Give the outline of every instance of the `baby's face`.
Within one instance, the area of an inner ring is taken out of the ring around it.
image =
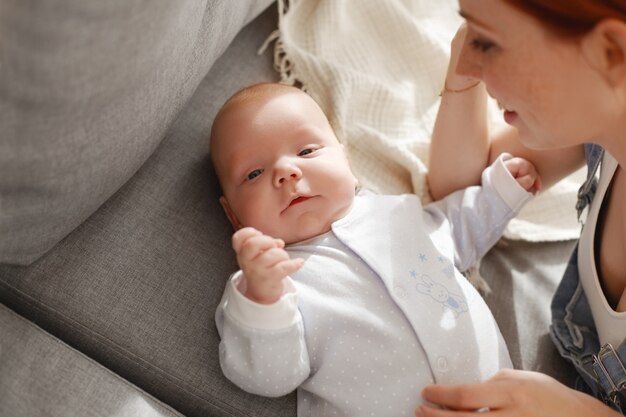
[[[222,203],[235,228],[251,226],[270,236],[281,238],[287,243],[298,242],[329,231],[332,223],[345,215],[353,204],[356,181],[350,169],[345,155],[323,113],[311,98],[299,91],[284,92],[258,103],[241,105],[225,114],[219,125],[216,142],[212,146],[213,158],[224,192]]]

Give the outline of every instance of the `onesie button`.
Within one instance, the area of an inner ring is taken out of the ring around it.
[[[393,288],[395,293],[399,298],[405,298],[406,294],[406,292],[403,287],[397,286]]]
[[[443,356],[439,356],[437,359],[437,367],[440,373],[441,372],[447,372],[448,370],[448,363],[447,359]]]

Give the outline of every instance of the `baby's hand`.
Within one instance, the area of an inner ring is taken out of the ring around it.
[[[276,302],[282,295],[284,291],[284,280],[288,275],[297,271],[305,263],[301,258],[291,260],[288,254],[284,249],[284,241],[268,236],[253,228],[247,227],[239,230],[233,235],[232,244],[237,256],[237,260],[246,281],[244,295],[253,301],[264,304],[270,304]]]
[[[504,161],[506,167],[520,185],[522,187],[527,191],[533,194],[541,190],[541,180],[535,166],[527,160],[520,157],[513,157]]]

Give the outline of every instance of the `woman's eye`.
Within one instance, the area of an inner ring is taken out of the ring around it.
[[[263,173],[263,170],[261,169],[256,169],[252,171],[247,175],[247,180],[251,180],[257,177]]]
[[[478,50],[482,52],[486,52],[488,51],[496,46],[493,42],[486,40],[478,38],[476,38],[471,41],[471,45],[473,49]]]
[[[314,152],[314,149],[309,148],[302,150],[299,154],[298,152],[298,156],[304,156],[310,154]]]

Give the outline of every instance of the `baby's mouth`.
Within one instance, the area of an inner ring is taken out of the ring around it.
[[[305,201],[311,198],[312,197],[300,196],[291,201],[289,205],[289,207],[290,207]]]
[[[304,196],[300,196],[293,198],[286,207],[282,210],[281,214],[288,210],[291,207],[306,201],[307,200],[311,198],[312,197]]]

